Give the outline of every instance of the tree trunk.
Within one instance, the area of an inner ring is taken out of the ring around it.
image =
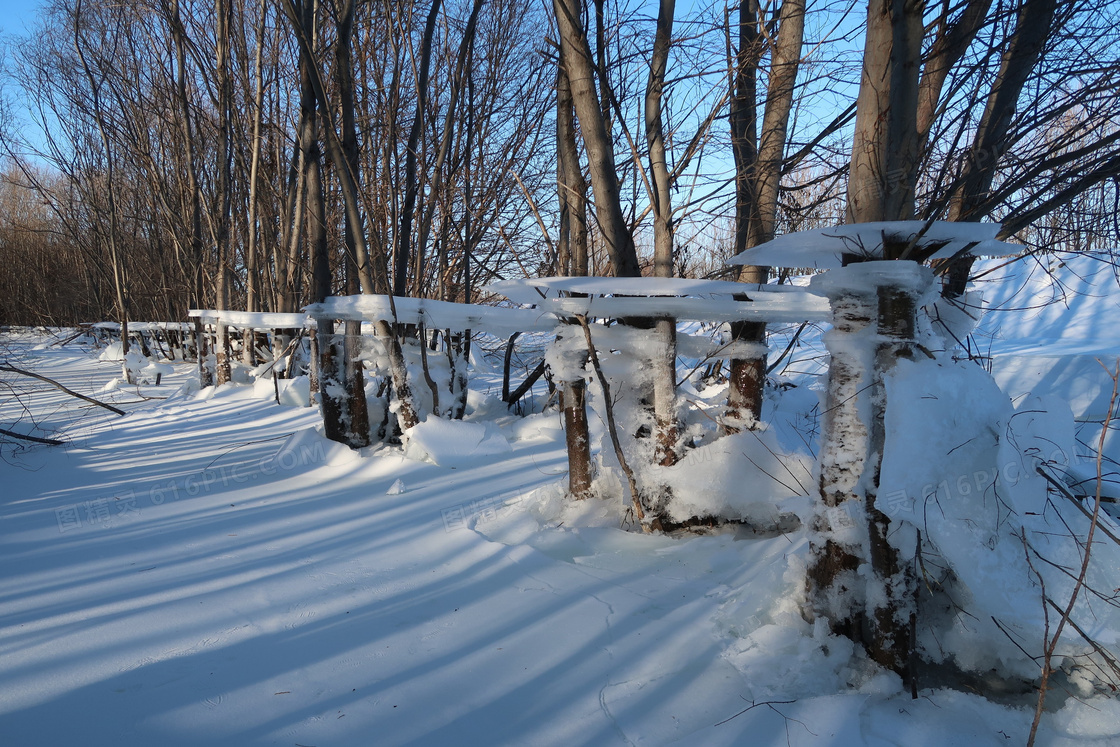
[[[300,142],[303,173],[311,265],[311,303],[322,303],[332,293],[332,272],[330,264],[324,187],[322,175],[322,154],[320,149],[318,111],[327,106],[327,102],[318,100],[315,79],[318,74],[312,52],[315,46],[315,0],[287,0],[284,9],[299,40],[300,100],[301,122],[304,126]],[[345,369],[340,363],[345,359],[345,339],[338,341],[334,333],[334,319],[317,319],[317,366],[318,390],[325,434],[329,439],[343,443],[349,443],[352,431],[349,422],[345,392]]]
[[[669,171],[666,154],[661,103],[674,20],[675,0],[661,0],[645,97],[645,126],[649,155],[649,170],[654,222],[654,276],[665,278],[673,278],[674,248],[674,234]],[[671,318],[658,318],[655,325],[657,351],[651,363],[655,425],[655,462],[663,466],[670,466],[678,461],[677,445],[679,430],[676,408],[676,320]]]
[[[967,157],[961,177],[950,199],[949,219],[953,221],[979,221],[986,217],[991,206],[985,207],[1000,161],[1008,146],[1010,124],[1023,88],[1039,61],[1044,45],[1052,30],[1057,2],[1053,0],[1023,0],[1018,13],[1015,30],[1002,55],[999,72],[991,88],[983,115]],[[947,271],[948,281],[942,290],[947,297],[959,297],[965,292],[974,257],[966,256],[949,261]]]
[[[583,176],[576,138],[575,116],[570,85],[563,64],[557,66],[557,111],[558,191],[561,215],[561,227],[557,253],[560,259],[558,271],[561,275],[586,276],[588,272],[587,239],[587,183]]]
[[[411,255],[412,227],[419,191],[419,182],[417,176],[417,163],[419,155],[419,148],[428,96],[428,83],[435,29],[442,0],[433,0],[427,19],[422,43],[417,88],[416,108],[405,155],[405,198],[401,213],[394,260],[393,295],[407,296],[407,272]]]
[[[264,91],[263,58],[265,28],[267,5],[262,4],[257,25],[257,40],[254,71],[254,110],[252,114],[252,132],[248,191],[247,244],[245,254],[246,294],[246,311],[253,312],[260,311],[260,274],[258,270],[258,217],[259,191],[258,187],[262,144],[261,131],[263,117]],[[257,363],[257,334],[253,331],[242,331],[249,336],[243,344],[243,363],[254,367]]]
[[[569,493],[575,500],[590,497],[593,474],[591,459],[589,428],[586,405],[586,383],[583,378],[562,381],[560,388],[561,405],[564,420],[569,470]]]
[[[118,245],[118,210],[116,202],[115,153],[108,135],[100,94],[102,81],[98,81],[87,59],[81,34],[82,24],[82,1],[77,0],[73,11],[74,23],[74,48],[78,56],[87,81],[91,87],[93,112],[106,163],[105,192],[109,224],[105,240],[108,246],[118,317],[121,328],[122,355],[125,360],[123,371],[126,381],[131,384],[136,383],[134,375],[127,362],[130,345],[128,328],[129,314],[129,303],[124,259]]]
[[[345,159],[340,168],[348,173],[349,179],[344,181],[356,190],[359,183],[359,156],[356,130],[354,81],[351,48],[354,22],[355,0],[344,0],[338,12],[338,37],[336,43],[336,72],[342,122],[342,151]],[[347,443],[353,448],[369,446],[371,433],[365,385],[365,369],[361,358],[362,348],[361,321],[347,320],[344,324],[344,342],[341,348],[343,358],[341,365],[346,393],[348,416]],[[366,274],[370,271],[360,219],[357,210],[357,196],[344,198],[348,204],[353,203],[353,208],[345,210],[344,223],[346,293],[353,295],[360,292],[362,283],[361,258],[366,259]],[[367,293],[372,291],[372,275],[365,279]]]
[[[186,70],[186,35],[181,19],[179,0],[170,0],[170,4],[166,7],[175,48],[176,102],[179,107],[179,119],[185,156],[189,197],[189,217],[190,243],[189,260],[192,278],[191,293],[191,304],[198,309],[205,308],[202,222],[201,189],[199,182],[191,109],[187,91]],[[196,318],[195,325],[196,351],[198,357],[200,386],[204,388],[213,385],[213,374],[208,365],[208,343],[203,323]]]
[[[587,154],[598,223],[614,273],[619,277],[636,277],[640,275],[640,268],[634,243],[622,211],[618,178],[614,157],[613,142],[608,132],[595,87],[595,69],[590,48],[582,24],[582,10],[580,0],[554,0],[553,4],[560,36],[561,59],[568,76],[574,107],[578,118]]]
[[[828,617],[836,631],[863,643],[871,658],[909,682],[912,676],[913,636],[917,584],[912,565],[916,549],[915,528],[905,521],[892,525],[876,504],[885,434],[885,378],[899,357],[913,355],[916,300],[932,280],[929,270],[901,257],[910,238],[882,236],[882,252],[887,261],[849,265],[818,281],[830,298],[835,325],[825,340],[830,353],[828,400],[822,430],[820,501],[814,520],[808,576],[811,613]],[[917,122],[923,3],[904,0],[871,0],[849,178],[847,217],[850,222],[910,220],[914,216],[914,182],[920,158]],[[873,349],[864,329],[874,323],[880,343]],[[894,543],[886,540],[888,529],[896,534]]]
[[[938,33],[926,57],[919,86],[917,117],[918,135],[922,152],[926,148],[930,131],[936,118],[942,89],[949,73],[967,50],[985,21],[992,0],[968,0],[967,4],[955,22],[950,24],[947,15],[950,6],[946,5],[938,22]]]
[[[818,284],[829,297],[833,313],[833,328],[824,338],[830,354],[828,386],[822,429],[820,499],[811,524],[810,561],[807,576],[811,615],[827,617],[834,632],[862,643],[871,658],[909,682],[912,675],[913,635],[916,618],[917,579],[914,567],[918,530],[908,522],[892,522],[878,506],[879,475],[886,441],[885,422],[887,403],[885,381],[899,358],[914,358],[917,301],[932,283],[932,272],[909,260],[851,265],[833,272]],[[874,325],[879,343],[869,351],[867,330]]]
[[[587,228],[587,184],[583,177],[576,140],[575,121],[571,91],[565,66],[561,63],[557,69],[557,121],[558,181],[557,186],[563,224],[557,248],[560,274],[582,276],[588,275]],[[579,377],[563,376],[560,381],[560,402],[566,436],[569,482],[568,492],[574,499],[584,499],[591,495],[593,475],[586,397],[586,382],[581,373]],[[577,368],[584,370],[585,360]]]
[[[732,110],[733,147],[736,163],[736,254],[774,239],[780,180],[788,127],[804,35],[805,0],[784,0],[779,11],[779,25],[773,37],[769,80],[761,136],[756,147],[757,96],[755,70],[761,56],[759,27],[760,11],[755,0],[744,0],[740,6],[740,36]],[[761,419],[766,369],[765,323],[738,322],[731,325],[731,340],[736,343],[747,343],[757,351],[756,355],[731,357],[726,422],[727,430],[736,431],[741,425],[752,427]],[[740,283],[766,284],[769,274],[769,267],[743,266],[739,274]]]
[[[857,110],[849,177],[846,219],[848,223],[913,219],[915,211],[915,184],[920,157],[917,125],[918,85],[920,68],[924,2],[909,0],[870,0],[861,81],[857,102]]]
[[[232,81],[230,73],[230,30],[232,12],[230,0],[215,0],[215,75],[218,92],[219,120],[217,146],[219,169],[216,193],[219,210],[212,230],[215,247],[216,308],[220,311],[229,309],[230,303],[228,262],[230,254],[230,223],[232,216]],[[217,350],[216,355],[216,383],[220,385],[231,381],[230,340],[228,325],[219,318],[216,325]]]

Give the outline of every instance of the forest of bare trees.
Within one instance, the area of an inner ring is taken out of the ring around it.
[[[104,3],[88,1],[52,4],[43,12],[39,34],[9,41],[4,128],[6,200],[35,206],[34,215],[4,207],[5,261],[27,251],[26,232],[76,255],[73,305],[43,304],[44,297],[5,291],[5,323],[73,322],[127,314],[135,318],[183,318],[189,306],[275,311],[296,310],[319,294],[343,292],[353,280],[346,258],[356,259],[352,231],[359,230],[370,257],[353,268],[385,287],[389,267],[398,293],[458,298],[467,293],[467,278],[481,283],[522,263],[545,262],[537,227],[526,207],[553,179],[541,122],[550,106],[551,71],[537,50],[546,32],[541,15],[529,3],[477,4],[472,23],[470,7],[432,8],[428,49],[422,50],[424,24],[413,5],[318,3]]]
[[[368,3],[357,0],[160,0],[114,3],[97,0],[55,0],[45,5],[32,34],[5,36],[0,258],[7,268],[0,293],[3,324],[71,323],[107,318],[182,319],[188,306],[290,312],[325,295],[363,291],[463,301],[491,278],[563,273],[689,275],[720,273],[723,258],[784,232],[887,214],[861,206],[884,195],[897,217],[1003,221],[1005,233],[1032,247],[1088,248],[1114,244],[1120,133],[1114,120],[1118,46],[1111,10],[1043,0],[924,3],[744,2],[736,6],[557,1],[552,6],[515,0]],[[855,110],[873,88],[881,111],[910,129],[903,144],[882,161],[869,156]],[[905,73],[877,83],[866,78],[880,48],[891,61],[906,48]],[[749,404],[758,374],[736,366],[737,398]],[[739,279],[761,281],[765,268],[745,268]],[[761,339],[758,325],[736,330],[742,339]],[[958,293],[968,262],[951,272]]]

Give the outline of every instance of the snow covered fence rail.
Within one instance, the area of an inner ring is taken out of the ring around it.
[[[219,330],[236,330],[242,341],[242,354],[247,364],[256,365],[262,357],[260,348],[271,346],[273,365],[271,369],[274,379],[278,376],[291,377],[292,367],[274,365],[286,356],[292,364],[298,356],[290,355],[292,343],[306,330],[315,329],[314,320],[302,313],[266,312],[252,312],[229,310],[208,310],[190,309],[187,317],[196,320],[205,335],[214,337],[214,349],[229,342],[229,334],[222,335]],[[225,349],[225,354],[228,360],[231,351]],[[205,362],[200,360],[200,371]]]
[[[628,480],[634,514],[647,527],[683,526],[682,522],[703,521],[692,508],[674,516],[663,497],[673,492],[664,486],[642,486],[627,462],[619,431],[634,434],[630,447],[640,463],[667,468],[679,463],[692,446],[690,438],[684,438],[677,389],[678,356],[700,360],[727,359],[761,364],[769,351],[763,341],[737,337],[735,323],[827,321],[831,316],[827,300],[801,288],[694,279],[656,278],[549,277],[495,282],[485,289],[552,315],[560,325],[546,358],[554,379],[559,382],[568,451],[569,493],[577,498],[591,495],[594,470],[587,445],[586,400],[588,365],[598,379],[615,456]],[[679,322],[731,323],[730,336],[690,335],[679,329]],[[617,395],[622,391],[638,393],[629,404]],[[588,324],[591,319],[618,320],[623,324]],[[621,351],[621,356],[599,357],[597,350]]]
[[[328,297],[324,302],[306,307],[308,316],[319,320],[384,322],[425,327],[430,329],[481,330],[500,336],[507,336],[515,332],[552,331],[556,325],[555,318],[546,313],[536,310],[450,302],[419,298],[393,297],[382,295],[355,295],[349,296]]]
[[[364,361],[379,379],[378,399],[386,398],[379,435],[411,429],[421,421],[423,409],[435,416],[461,420],[467,408],[468,365],[472,334],[480,331],[503,337],[530,331],[551,332],[556,324],[554,317],[541,311],[458,303],[428,299],[367,294],[331,297],[305,308],[308,316],[316,322],[318,333],[313,337],[318,362],[317,383],[328,436],[355,446],[364,445],[368,428],[364,423],[361,369]],[[449,372],[444,383],[441,367],[429,364],[441,334]],[[375,343],[368,346],[363,342],[362,323],[372,323]],[[340,336],[335,325],[341,321],[345,328]],[[413,381],[422,381],[427,391],[413,385]]]
[[[831,316],[827,299],[799,286],[746,284],[738,282],[672,278],[547,277],[533,279],[497,281],[485,289],[502,295],[517,303],[534,305],[561,318],[576,315],[604,318],[623,317],[668,317],[683,321],[763,321],[783,323],[810,321],[827,321]]]
[[[279,329],[304,329],[309,322],[308,315],[301,313],[251,312],[227,310],[201,310],[193,309],[188,312],[188,317],[200,319],[204,324],[213,325],[223,323],[229,326],[245,330],[268,331]]]
[[[777,323],[825,322],[832,319],[828,299],[803,287],[787,285],[764,285],[696,279],[657,278],[546,277],[533,279],[499,281],[488,286],[485,290],[502,295],[515,302],[535,305],[540,311],[550,313],[559,321],[578,317],[607,319],[622,318],[671,319],[677,322],[687,321],[727,323],[747,321]],[[766,356],[766,347],[749,343],[722,343],[705,336],[677,334],[676,343],[678,353],[700,359],[719,356],[752,358]],[[596,335],[609,335],[604,329],[595,329]]]

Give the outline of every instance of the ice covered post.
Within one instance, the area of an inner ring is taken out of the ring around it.
[[[830,360],[821,431],[819,498],[810,521],[810,555],[807,571],[807,617],[827,619],[833,631],[863,644],[873,660],[909,679],[912,660],[912,633],[916,619],[914,562],[919,540],[917,529],[906,521],[889,519],[877,502],[885,440],[886,384],[899,358],[926,355],[917,338],[920,308],[934,297],[934,273],[924,264],[966,254],[1006,255],[1022,248],[996,241],[998,224],[897,221],[853,224],[786,235],[737,256],[732,262],[829,270],[813,278],[809,289],[828,298],[834,327],[824,336]]]
[[[317,388],[312,390],[319,392],[319,403],[324,425],[324,435],[331,440],[356,447],[368,445],[368,436],[362,444],[358,435],[353,433],[349,425],[345,388],[340,379],[339,357],[344,345],[335,332],[336,319],[320,314],[310,314],[316,325],[313,364]]]
[[[829,298],[834,326],[824,337],[830,358],[820,455],[820,498],[810,525],[811,558],[808,570],[809,614],[827,618],[834,631],[864,643],[872,659],[908,679],[916,611],[915,603],[916,575],[913,567],[917,544],[917,529],[907,522],[892,522],[877,502],[880,469],[884,450],[886,397],[884,381],[898,359],[919,354],[915,335],[917,310],[934,283],[933,272],[912,260],[857,262],[815,277],[810,287]]]

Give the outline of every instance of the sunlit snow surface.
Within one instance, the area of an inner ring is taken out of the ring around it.
[[[157,388],[119,385],[120,366],[75,345],[44,347],[44,337],[5,337],[19,364],[129,410],[123,418],[36,386],[22,409],[4,390],[0,424],[18,432],[61,435],[70,445],[3,450],[0,508],[0,743],[7,745],[514,745],[645,744],[860,745],[1023,744],[1031,712],[947,690],[925,690],[913,701],[893,677],[877,674],[843,642],[805,624],[798,615],[806,540],[798,533],[767,538],[645,536],[620,528],[623,498],[568,506],[560,496],[565,467],[563,433],[555,414],[514,418],[484,395],[494,381],[473,380],[471,428],[417,434],[425,457],[384,446],[355,454],[318,436],[318,411],[274,402],[271,382],[191,393],[178,391],[192,372],[182,365]],[[1120,736],[1120,707],[1114,700],[1069,701],[1042,723],[1045,744],[1116,744]],[[4,373],[3,381],[26,389],[28,382]]]
[[[1078,424],[1079,454],[1088,456],[1095,452],[1113,388],[1109,371],[1115,372],[1120,362],[1120,284],[1115,259],[1107,255],[1078,255],[1070,253],[1057,253],[1013,262],[988,260],[978,263],[973,273],[979,276],[975,286],[983,292],[985,313],[970,342],[973,354],[990,367],[995,380],[1014,400],[1021,400],[1026,394],[1053,395],[1067,402]],[[1112,430],[1106,440],[1105,454],[1114,462],[1120,459],[1120,441]],[[1104,472],[1115,473],[1118,465],[1109,462]]]

